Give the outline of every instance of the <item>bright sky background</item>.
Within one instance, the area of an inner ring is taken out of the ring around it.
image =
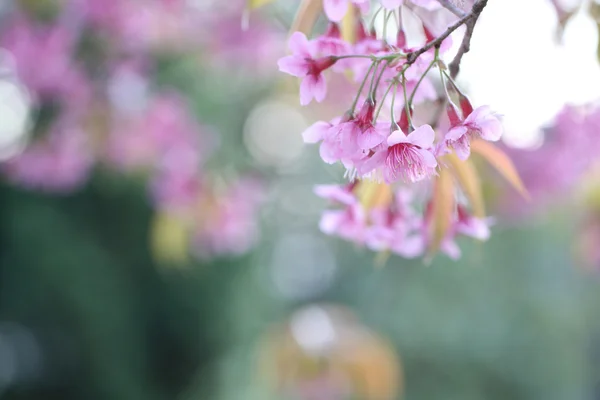
[[[476,28],[470,52],[463,60],[461,75],[473,100],[478,104],[488,104],[503,116],[506,129],[505,140],[514,145],[524,145],[533,144],[539,140],[539,127],[550,122],[565,103],[580,104],[600,99],[600,68],[596,55],[598,35],[596,24],[586,13],[585,5],[566,27],[563,44],[555,41],[556,18],[553,8],[548,0],[490,0]]]

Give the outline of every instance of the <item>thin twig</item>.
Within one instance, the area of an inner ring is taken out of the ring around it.
[[[455,15],[460,18],[466,16],[466,13],[461,9],[455,5],[449,0],[437,0],[442,6],[451,12]]]
[[[471,12],[461,18],[447,29],[446,31],[423,47],[406,55],[406,64],[411,65],[418,59],[418,57],[433,47],[439,47],[443,41],[457,29],[465,23],[469,24],[470,21],[476,21],[483,9],[487,5],[487,0],[479,0],[472,8]],[[470,42],[470,37],[467,44],[467,47]],[[463,45],[465,45],[465,41],[463,39]],[[459,53],[462,50],[462,44]],[[472,35],[472,27],[470,31]],[[469,30],[468,25],[466,30]],[[460,62],[459,58],[458,62]]]
[[[455,79],[459,72],[460,68],[460,64],[464,55],[470,51],[470,44],[474,29],[478,19],[481,13],[487,4],[488,0],[480,0],[476,3],[475,3],[471,12],[472,18],[467,21],[465,34],[462,42],[457,54],[453,60],[449,65],[449,69],[451,78]]]

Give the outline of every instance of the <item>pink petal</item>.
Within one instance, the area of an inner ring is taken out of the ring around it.
[[[334,22],[340,22],[346,14],[348,7],[347,0],[323,0],[323,4],[325,13],[329,19]]]
[[[482,219],[471,217],[466,223],[462,223],[457,225],[457,231],[464,235],[480,240],[485,240],[489,239],[490,235],[490,230],[488,225],[486,221]]]
[[[327,85],[323,74],[319,74],[316,78],[314,87],[313,92],[315,100],[320,103],[321,102],[325,99],[327,91]]]
[[[498,141],[501,137],[503,133],[503,126],[500,120],[498,120],[495,116],[487,120],[480,124],[481,133],[481,137],[485,140],[492,141]]]
[[[352,0],[353,3],[358,7],[362,14],[368,14],[370,10],[370,0]]]
[[[440,247],[440,250],[453,260],[458,260],[461,256],[462,255],[461,251],[459,247],[453,239],[445,239],[442,243]]]
[[[387,155],[387,151],[380,151],[375,153],[370,157],[366,158],[358,164],[356,166],[357,170],[360,175],[365,175],[378,168],[384,165]]]
[[[357,142],[359,147],[364,150],[368,150],[374,148],[385,140],[387,136],[385,132],[375,128],[376,127],[370,127],[363,132],[359,134],[357,138]]]
[[[419,149],[418,151],[423,158],[424,163],[430,168],[434,168],[438,166],[437,161],[434,155],[428,150],[423,149]]]
[[[303,139],[305,143],[316,143],[324,139],[327,132],[331,127],[331,124],[322,121],[318,121],[305,130],[302,134]]]
[[[343,204],[350,205],[356,203],[357,200],[354,195],[346,190],[342,187],[337,185],[316,185],[314,188],[314,193],[318,196],[322,198],[338,202]]]
[[[410,143],[410,142],[407,136],[400,130],[397,130],[390,134],[391,135],[387,138],[387,142],[388,146],[392,146],[401,143]]]
[[[317,82],[317,78],[313,75],[307,75],[302,81],[300,87],[300,104],[304,106],[310,103],[314,97],[314,93],[316,88]]]
[[[423,237],[419,235],[408,237],[403,238],[401,242],[393,246],[394,252],[404,257],[409,258],[414,258],[418,257],[422,255],[425,249],[425,243]]]
[[[409,142],[416,146],[426,149],[431,148],[435,139],[435,133],[433,129],[430,125],[424,125],[411,132],[408,136]]]
[[[320,155],[322,159],[325,163],[332,164],[336,163],[340,158],[339,149],[330,142],[326,141],[323,141],[320,147]]]
[[[468,128],[465,126],[460,125],[462,126],[457,126],[451,129],[446,133],[445,138],[446,140],[455,141],[459,139],[463,136],[468,132]]]
[[[484,119],[487,118],[488,115],[492,113],[490,107],[488,106],[481,106],[473,110],[473,111],[465,120],[465,124],[472,124],[479,125],[479,122]]]
[[[281,58],[278,62],[278,66],[280,71],[298,77],[303,77],[307,75],[309,71],[309,67],[308,64],[304,58],[293,55]]]
[[[288,42],[288,46],[293,53],[298,56],[305,57],[310,57],[311,55],[309,42],[304,33],[300,32],[294,32],[291,36]]]
[[[453,147],[455,151],[457,156],[462,160],[466,160],[469,158],[470,154],[470,142],[469,140],[465,138],[464,140],[459,140],[455,142],[452,143],[452,147]]]
[[[319,227],[322,232],[329,235],[335,234],[338,230],[343,222],[345,218],[344,211],[324,211],[322,215],[319,223]]]

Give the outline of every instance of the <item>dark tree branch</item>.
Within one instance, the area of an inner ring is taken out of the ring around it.
[[[460,70],[460,64],[464,55],[470,51],[470,46],[471,40],[475,26],[480,15],[483,10],[487,4],[488,0],[478,0],[473,6],[473,8],[470,14],[473,17],[466,22],[466,29],[464,37],[460,47],[457,54],[453,60],[449,65],[449,69],[451,78],[454,79],[456,78]]]
[[[470,40],[476,21],[486,5],[488,0],[478,0],[473,6],[471,11],[452,25],[443,33],[435,39],[426,44],[425,46],[417,50],[406,55],[406,65],[412,65],[417,60],[419,56],[432,48],[440,46],[443,41],[457,29],[464,24],[467,24],[467,32],[459,50],[459,53],[452,63],[453,64],[459,65],[463,55],[467,52],[470,44]],[[458,74],[458,68],[456,65],[455,67]]]
[[[437,0],[442,6],[451,12],[458,17],[461,18],[466,16],[466,13],[461,9],[455,5],[449,0]]]

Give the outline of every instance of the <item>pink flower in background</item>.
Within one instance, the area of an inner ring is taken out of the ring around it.
[[[411,204],[413,197],[411,192],[405,189],[401,189],[397,191],[393,205],[387,208],[377,207],[370,212],[371,224],[367,231],[367,247],[374,251],[382,251],[389,250],[397,254],[407,258],[412,258],[421,256],[425,249],[425,242],[423,237],[418,230],[422,223],[422,218],[412,209]]]
[[[232,183],[222,191],[218,191],[204,195],[204,201],[200,203],[198,220],[193,242],[195,253],[202,258],[220,255],[241,255],[251,249],[259,240],[259,208],[265,200],[264,185],[255,179],[245,178]]]
[[[348,3],[350,2],[357,6],[361,11],[363,13],[368,13],[370,6],[370,0],[323,0],[323,5],[326,16],[333,22],[340,22],[346,14],[348,9]]]
[[[306,105],[310,103],[313,98],[318,102],[322,102],[326,95],[327,87],[323,72],[336,63],[336,59],[330,56],[317,58],[316,44],[308,41],[305,35],[299,32],[295,32],[291,37],[288,44],[293,54],[279,60],[278,64],[281,71],[297,77],[303,78],[300,88],[300,101],[301,105]]]
[[[62,193],[70,192],[84,184],[88,177],[95,161],[88,140],[88,134],[77,127],[69,125],[66,121],[59,121],[46,136],[30,144],[22,153],[3,164],[2,168],[9,180],[23,187],[49,192]]]
[[[540,202],[555,200],[571,193],[573,189],[591,169],[598,165],[600,158],[600,143],[597,136],[600,131],[600,107],[596,104],[591,104],[584,106],[566,106],[556,117],[552,124],[544,130],[544,141],[538,149],[508,149],[510,156],[514,161],[529,192],[536,201],[531,203],[539,207]],[[511,212],[528,207],[526,205],[509,196],[507,205]]]
[[[166,155],[179,149],[184,149],[185,154],[194,153],[197,169],[208,148],[210,131],[199,126],[188,113],[187,108],[183,100],[175,96],[167,95],[161,95],[151,101],[148,107],[141,114],[130,117],[116,117],[122,120],[116,122],[117,128],[111,133],[108,146],[108,158],[118,166],[125,169],[147,168],[157,164]]]
[[[13,58],[17,75],[23,84],[35,94],[43,99],[48,99],[56,97],[79,103],[87,97],[87,80],[83,77],[83,73],[72,59],[76,37],[64,27],[56,25],[52,26],[37,25],[25,18],[20,17],[14,20],[0,36],[0,45],[10,52]],[[76,101],[72,98],[75,94]]]
[[[476,109],[460,124],[451,128],[446,135],[445,138],[449,146],[453,148],[461,159],[466,160],[470,154],[470,141],[479,138],[489,141],[498,141],[502,135],[503,131],[502,124],[497,115],[491,111],[488,106],[483,106]]]
[[[455,240],[456,236],[460,234],[461,235],[473,238],[482,241],[488,240],[490,236],[490,231],[489,227],[491,223],[491,219],[485,219],[477,218],[469,214],[465,209],[465,208],[459,205],[457,208],[456,218],[441,245],[441,251],[447,255],[452,259],[456,260],[461,257],[461,251]]]

